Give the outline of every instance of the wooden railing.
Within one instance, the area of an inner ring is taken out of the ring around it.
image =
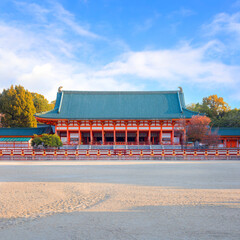
[[[89,150],[83,149],[36,149],[38,150],[30,149],[0,149],[0,160],[4,159],[7,157],[23,157],[21,158],[28,157],[32,157],[33,159],[36,157],[41,157],[43,160],[45,156],[51,159],[56,159],[60,157],[76,156],[74,157],[83,156],[125,156],[129,157],[133,156],[142,157],[144,156],[149,157],[149,156],[159,158],[182,158],[186,157],[191,158],[208,158],[215,157],[215,159],[220,158],[224,158],[228,159],[235,156],[235,159],[240,159],[240,149],[123,149],[87,149]]]

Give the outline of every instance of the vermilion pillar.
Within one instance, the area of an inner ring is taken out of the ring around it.
[[[70,144],[70,138],[69,129],[69,125],[70,124],[66,123],[67,127],[67,144]]]
[[[79,140],[79,145],[81,145],[82,140],[81,139],[81,135],[80,126],[78,126],[78,130]]]
[[[102,144],[105,144],[105,140],[104,131],[104,123],[102,123]]]
[[[90,121],[90,144],[93,144],[93,138],[92,127],[92,123]]]
[[[171,140],[171,144],[174,145],[174,123],[172,123],[172,127]]]
[[[149,145],[151,142],[151,123],[149,121],[149,126],[148,139]]]
[[[127,145],[128,140],[127,137],[127,123],[125,123],[125,144]]]
[[[116,128],[116,123],[114,121],[114,145],[116,145],[116,129],[115,126]]]
[[[159,142],[161,146],[162,144],[162,125],[163,125],[161,121],[161,127],[159,137]]]
[[[137,144],[139,144],[139,122],[137,122]]]

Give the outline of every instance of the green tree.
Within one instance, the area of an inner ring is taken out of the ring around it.
[[[34,135],[34,137],[31,143],[32,146],[35,147],[42,146],[46,148],[47,147],[58,147],[62,146],[62,142],[59,136],[58,136],[54,134],[43,134],[42,136]]]
[[[211,95],[211,96],[204,98],[203,99],[201,108],[201,112],[202,112],[206,113],[208,117],[212,118],[216,118],[220,116],[223,116],[224,113],[229,111],[230,109],[229,105],[224,101],[222,97],[218,97],[217,95]]]
[[[215,127],[240,127],[240,110],[238,109],[233,109],[229,111],[224,113],[221,117],[217,118],[214,118],[212,121],[212,126]]]
[[[14,87],[13,85],[8,89],[4,89],[1,95],[0,96],[0,111],[3,115],[2,119],[2,123],[3,127],[36,127],[37,125],[36,119],[33,115],[36,111],[33,103],[32,96],[30,92],[26,90],[20,85]]]
[[[31,95],[32,93],[33,102],[37,113],[39,113],[43,112],[48,111],[54,108],[54,104],[48,102],[48,100],[42,95],[37,93],[33,93],[32,91]]]
[[[191,104],[187,106],[188,109],[194,111],[196,111],[200,113],[205,113],[208,117],[213,118],[215,118],[223,116],[226,112],[230,111],[230,107],[229,106],[224,100],[222,97],[218,97],[217,95],[211,95],[211,96],[203,98],[202,101],[202,103]]]

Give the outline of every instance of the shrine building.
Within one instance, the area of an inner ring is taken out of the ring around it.
[[[59,91],[57,94],[55,108],[48,112],[36,114],[35,116],[38,121],[47,124],[55,126],[55,131],[60,137],[63,143],[67,145],[79,145],[83,144],[92,145],[164,145],[180,145],[183,141],[185,137],[185,128],[182,122],[187,121],[194,115],[198,115],[198,113],[186,109],[183,90],[173,91],[123,91],[119,92],[109,91]]]

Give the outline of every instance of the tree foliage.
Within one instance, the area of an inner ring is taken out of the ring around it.
[[[203,98],[202,103],[192,104],[188,106],[189,109],[193,111],[196,111],[200,113],[205,113],[207,117],[213,118],[217,118],[223,116],[224,113],[229,111],[230,109],[229,105],[224,101],[222,97],[218,97],[217,95],[211,95],[211,96]]]
[[[202,103],[200,103],[192,104],[188,105],[188,109],[201,113],[203,113],[212,120],[210,125],[213,127],[240,127],[240,110],[238,109],[233,109],[231,110],[229,106],[224,100],[222,97],[218,97],[217,95],[211,95],[211,96],[203,98]]]
[[[187,129],[186,134],[189,141],[195,142],[197,141],[202,142],[203,140],[209,132],[209,125],[211,121],[209,117],[197,115],[192,117],[188,125],[187,124]]]
[[[37,125],[36,119],[35,119],[33,115],[36,111],[34,105],[31,93],[30,92],[26,90],[20,85],[14,87],[13,85],[8,89],[4,89],[1,95],[0,96],[0,111],[3,115],[2,119],[2,123],[3,127],[36,127]]]
[[[240,110],[236,109],[233,109],[229,111],[224,113],[221,117],[217,118],[213,118],[212,121],[212,126],[215,127],[240,127]]]
[[[60,147],[62,146],[62,142],[59,136],[58,136],[54,134],[43,134],[42,136],[34,135],[34,137],[31,143],[32,146],[35,147],[42,146],[46,148],[47,147]]]
[[[48,111],[54,108],[54,104],[48,102],[48,100],[42,95],[37,93],[33,93],[32,91],[31,95],[32,94],[33,101],[36,111],[36,113],[40,113],[43,112]]]
[[[204,145],[209,146],[217,146],[220,142],[220,137],[217,132],[218,131],[212,132],[209,130],[207,134],[203,137],[202,142]]]

